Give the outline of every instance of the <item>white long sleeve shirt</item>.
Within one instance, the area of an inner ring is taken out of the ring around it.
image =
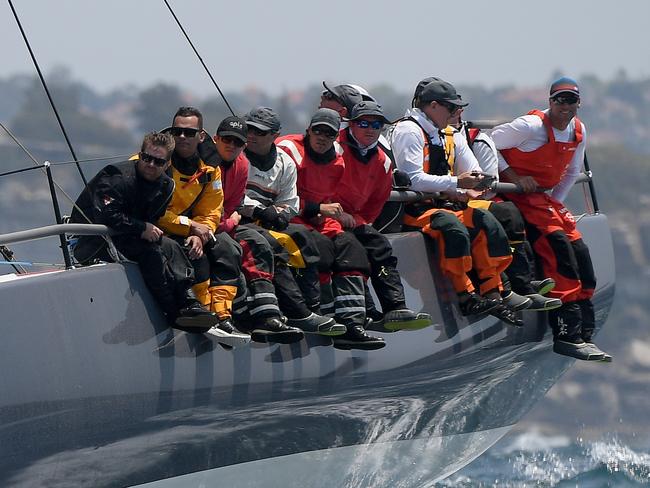
[[[490,135],[498,150],[512,148],[516,148],[524,152],[532,152],[548,142],[547,133],[541,118],[535,115],[525,115],[517,118],[511,122],[497,126],[492,131]],[[582,123],[583,140],[578,146],[566,170],[559,183],[552,189],[551,196],[558,201],[563,202],[580,174],[583,164],[586,145],[586,129]],[[553,128],[554,137],[557,142],[570,142],[575,140],[575,117],[569,124],[565,130],[561,131]],[[509,167],[503,156],[499,152],[499,172],[503,171]]]
[[[275,164],[269,170],[264,171],[256,167],[249,162],[248,180],[245,193],[242,211],[242,215],[251,217],[255,207],[282,206],[289,219],[298,214],[299,200],[297,192],[297,171],[293,160],[283,151],[278,149]]]
[[[426,141],[418,124],[408,120],[403,120],[396,125],[390,136],[390,142],[395,162],[397,168],[407,173],[411,180],[411,189],[415,191],[430,192],[457,191],[457,177],[449,175],[440,176],[427,174],[424,170],[423,152]],[[455,155],[455,167],[453,172],[457,175],[469,171],[482,171],[464,136],[459,133],[454,133]],[[427,133],[433,145],[444,146],[438,129],[422,111],[416,108],[408,109],[404,117],[413,117]]]

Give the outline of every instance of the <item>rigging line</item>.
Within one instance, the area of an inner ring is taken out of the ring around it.
[[[8,176],[9,175],[16,174],[20,173],[37,169],[45,168],[45,165],[40,165],[36,166],[28,167],[11,171],[3,173],[0,173],[0,177]]]
[[[45,164],[40,163],[29,151],[17,138],[1,121],[0,126],[10,137],[27,155],[44,174],[48,174],[45,169]],[[57,181],[53,177],[53,183],[55,186],[65,197],[80,213],[89,223],[93,223],[83,211],[76,205],[76,201],[71,198],[70,196]],[[86,183],[85,188],[89,187]],[[106,240],[106,236],[102,236]]]
[[[168,1],[169,0],[163,0],[168,9],[187,40],[204,68],[215,87],[217,89],[225,104],[230,111],[233,116],[235,116],[234,112],[227,100],[224,94],[218,85],[199,53],[174,12]]]
[[[51,162],[51,166],[66,165],[71,164],[79,162],[80,163],[92,162],[99,161],[115,159],[126,158],[126,159],[130,158],[133,154],[125,154],[123,155],[110,156],[91,158],[65,161]]]
[[[23,38],[42,84],[54,113],[67,144],[72,155],[73,159],[77,160],[77,157],[66,131],[44,78],[21,23],[13,4],[12,0],[8,0],[8,2]],[[85,187],[88,183],[82,170],[80,165],[77,163],[77,168]]]

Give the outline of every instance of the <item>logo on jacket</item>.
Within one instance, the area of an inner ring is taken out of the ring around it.
[[[113,198],[108,195],[104,195],[103,198],[103,202],[104,206],[107,206],[111,204],[114,200]]]

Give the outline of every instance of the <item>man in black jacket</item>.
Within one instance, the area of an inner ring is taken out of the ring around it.
[[[196,299],[191,291],[194,275],[192,267],[179,244],[163,235],[163,231],[154,224],[164,213],[174,191],[174,181],[165,174],[175,144],[172,136],[153,132],[145,136],[137,159],[106,166],[91,180],[78,198],[72,213],[71,222],[104,224],[117,233],[112,238],[115,247],[124,257],[138,263],[145,283],[171,322],[180,327],[209,329],[218,322],[216,315],[204,309]],[[81,264],[89,264],[97,260],[114,261],[117,256],[112,256],[105,238],[98,236],[80,236],[74,250],[75,257]]]

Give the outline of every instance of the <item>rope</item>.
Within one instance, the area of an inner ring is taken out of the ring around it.
[[[177,24],[195,53],[216,89],[217,89],[225,104],[233,116],[235,116],[234,112],[227,100],[224,94],[218,85],[190,38],[167,0],[163,0]]]

